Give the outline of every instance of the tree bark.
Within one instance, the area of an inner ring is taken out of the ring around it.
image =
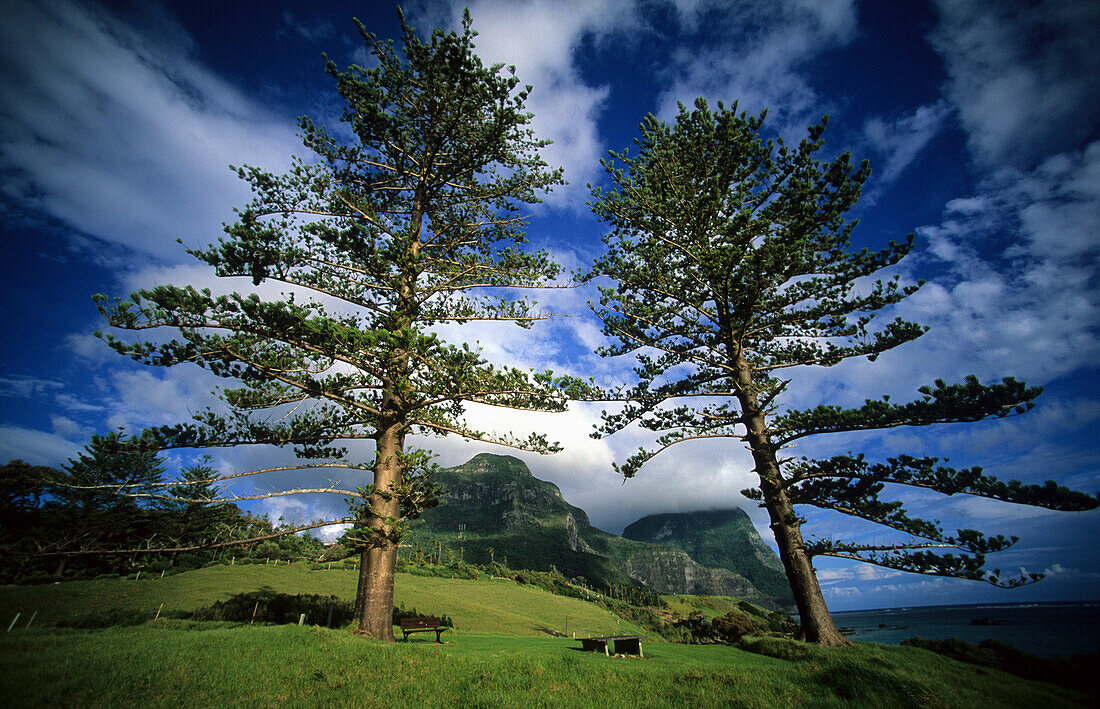
[[[394,641],[392,620],[395,572],[398,547],[393,537],[393,521],[400,517],[400,505],[396,497],[388,493],[392,486],[400,482],[402,470],[398,455],[403,451],[404,435],[402,426],[396,424],[388,427],[378,438],[374,481],[375,491],[370,501],[374,513],[367,524],[374,530],[372,545],[362,552],[356,600],[356,612],[358,620],[358,632],[386,642]]]
[[[842,646],[851,644],[837,629],[825,602],[800,529],[800,521],[783,485],[775,446],[767,431],[766,414],[754,392],[750,365],[741,355],[736,361],[740,393],[738,397],[742,408],[742,422],[747,430],[745,439],[749,444],[760,480],[764,503],[771,520],[770,527],[776,540],[781,560],[796,603],[801,625],[799,637],[806,642],[831,646]]]

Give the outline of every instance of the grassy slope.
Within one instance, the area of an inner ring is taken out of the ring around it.
[[[109,607],[139,608],[152,615],[163,601],[165,609],[190,610],[236,593],[267,587],[279,592],[333,594],[350,599],[356,582],[353,570],[311,571],[302,565],[216,567],[159,579],[128,581],[114,579],[53,585],[0,587],[0,617],[7,623],[15,612],[40,612],[33,627],[0,634],[0,705],[7,706],[326,706],[632,706],[728,705],[754,707],[797,706],[943,706],[1071,706],[1088,703],[1080,694],[946,659],[921,649],[862,644],[836,651],[775,640],[761,641],[775,658],[721,646],[691,646],[646,642],[646,659],[615,659],[578,651],[576,641],[548,637],[532,629],[539,625],[562,631],[568,614],[570,633],[615,633],[621,629],[613,616],[592,605],[501,580],[469,581],[398,575],[398,603],[452,616],[459,628],[443,646],[426,639],[386,646],[345,631],[293,626],[253,626],[164,620],[137,626],[88,631],[44,627],[63,617]]]
[[[645,645],[646,659],[615,659],[576,650],[574,640],[475,635],[455,636],[447,646],[425,641],[384,645],[340,631],[294,626],[216,627],[197,631],[195,622],[161,621],[155,624],[98,631],[47,630],[0,635],[0,695],[7,706],[144,706],[325,707],[460,706],[635,707],[639,706],[852,707],[1051,707],[1079,705],[1080,695],[945,659],[923,650],[863,644],[841,650],[799,649],[790,660],[761,656],[722,646]]]
[[[35,624],[49,624],[96,609],[119,608],[142,610],[151,620],[163,602],[165,611],[190,611],[238,593],[267,589],[283,593],[331,594],[347,600],[353,600],[358,574],[352,570],[311,571],[303,564],[276,567],[260,565],[217,566],[166,577],[139,580],[106,579],[31,586],[7,586],[0,588],[0,617],[6,625],[17,611],[22,614],[21,627],[36,610]],[[429,578],[398,573],[395,591],[396,604],[425,613],[451,616],[458,631],[532,636],[542,634],[536,627],[577,634],[611,634],[623,629],[638,633],[637,629],[593,604],[553,595],[535,587],[521,586],[510,580],[468,580]]]

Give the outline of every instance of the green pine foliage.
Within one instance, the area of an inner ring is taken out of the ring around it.
[[[282,297],[264,299],[255,293],[216,294],[189,286],[163,285],[120,299],[96,296],[108,324],[125,331],[168,330],[173,336],[130,341],[108,334],[103,337],[120,353],[151,366],[198,365],[223,380],[222,407],[199,412],[192,421],[145,431],[143,443],[156,449],[266,444],[293,448],[304,469],[344,469],[359,477],[373,473],[373,483],[353,490],[321,485],[297,491],[342,494],[352,502],[343,522],[355,522],[355,544],[391,577],[395,550],[410,520],[435,503],[430,455],[405,448],[408,434],[449,435],[545,453],[559,449],[540,432],[525,436],[476,430],[463,418],[467,403],[536,411],[563,411],[569,398],[587,391],[580,380],[489,363],[475,347],[445,343],[432,328],[442,324],[496,321],[527,327],[549,315],[516,291],[560,285],[561,268],[546,253],[524,248],[530,205],[563,179],[538,154],[547,143],[534,135],[525,103],[531,87],[521,85],[512,67],[484,65],[476,53],[469,13],[459,33],[435,30],[424,40],[403,19],[399,45],[379,39],[356,22],[372,62],[341,69],[330,60],[325,67],[344,106],[341,126],[329,129],[304,116],[299,123],[306,154],[281,176],[253,166],[234,168],[255,195],[217,243],[188,251],[220,276],[285,286]],[[370,595],[373,632],[387,633],[388,600]],[[374,462],[348,455],[347,441],[374,441]]]
[[[897,457],[875,464],[856,454],[821,460],[783,458],[781,449],[812,435],[1003,418],[1027,412],[1041,391],[1010,378],[985,386],[973,376],[956,385],[940,381],[920,389],[920,398],[900,404],[886,396],[852,409],[826,403],[804,411],[782,409],[782,395],[801,366],[832,366],[850,358],[875,358],[920,336],[926,328],[899,318],[879,325],[876,317],[921,287],[879,274],[897,263],[913,249],[913,235],[878,250],[850,248],[855,223],[845,215],[856,203],[871,169],[844,152],[829,162],[818,158],[827,120],[813,126],[797,145],[761,138],[765,115],[751,116],[719,103],[715,112],[700,98],[693,108],[682,106],[673,124],[649,116],[641,123],[636,152],[613,152],[604,164],[612,186],[593,189],[593,209],[611,229],[590,275],[611,278],[594,308],[611,343],[599,351],[606,356],[634,354],[636,383],[619,391],[622,408],[605,414],[596,436],[609,435],[635,424],[656,434],[656,445],[631,455],[617,470],[630,478],[658,452],[685,441],[723,438],[743,441],[752,453],[760,484],[743,492],[768,510],[807,637],[834,645],[845,642],[828,618],[810,560],[816,555],[840,556],[907,571],[974,579],[1009,587],[1039,579],[1035,574],[1010,579],[984,568],[985,555],[1009,547],[1016,539],[964,529],[950,534],[936,522],[911,517],[897,501],[879,500],[879,494],[899,484],[948,494],[963,493],[1060,510],[1092,510],[1100,499],[1047,482],[1044,486],[1000,481],[976,468],[954,469],[933,458]],[[884,525],[907,535],[896,543],[864,544],[828,539],[805,543],[796,505],[815,506]]]

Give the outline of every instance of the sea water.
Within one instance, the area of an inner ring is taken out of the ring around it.
[[[1028,653],[1043,657],[1080,655],[1100,651],[1100,601],[1089,602],[990,604],[936,606],[833,612],[834,621],[845,635],[855,641],[895,644],[914,636],[934,639],[957,638],[976,644],[987,639],[999,640]]]

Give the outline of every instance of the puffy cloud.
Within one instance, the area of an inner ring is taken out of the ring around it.
[[[974,156],[984,165],[1012,164],[1027,167],[1049,154],[1071,148],[1090,135],[1100,117],[1100,84],[1094,79],[1100,72],[1100,55],[1095,48],[1100,35],[1100,5],[1089,0],[1043,0],[1035,3],[1022,0],[938,0],[940,23],[929,39],[944,58],[949,79],[948,96],[958,108]]]
[[[848,43],[856,36],[858,19],[855,4],[849,0],[830,3],[807,0],[784,0],[770,3],[732,3],[716,14],[715,25],[729,27],[729,32],[718,34],[727,40],[719,44],[679,49],[668,69],[669,86],[662,94],[657,114],[667,119],[675,115],[677,102],[690,106],[697,96],[704,96],[711,100],[738,101],[741,109],[754,114],[769,108],[769,121],[785,136],[801,135],[806,125],[827,113],[827,100],[804,78],[801,67],[819,53]],[[697,7],[699,3],[688,3],[687,7]]]
[[[0,426],[0,461],[6,462],[13,459],[21,459],[29,463],[39,465],[59,466],[69,459],[77,456],[82,451],[82,446],[69,440],[65,436],[19,426]]]
[[[41,3],[16,0],[5,4],[5,22],[0,25],[0,70],[6,78],[0,94],[0,112],[6,117],[0,129],[0,170],[4,175],[3,189],[8,201],[54,216],[76,230],[155,258],[177,260],[185,257],[177,237],[195,246],[217,236],[218,224],[232,217],[232,207],[245,201],[250,191],[228,168],[228,164],[284,165],[298,143],[292,121],[272,114],[194,60],[192,42],[180,27],[151,8],[151,23],[140,32],[97,6],[67,2]]]

